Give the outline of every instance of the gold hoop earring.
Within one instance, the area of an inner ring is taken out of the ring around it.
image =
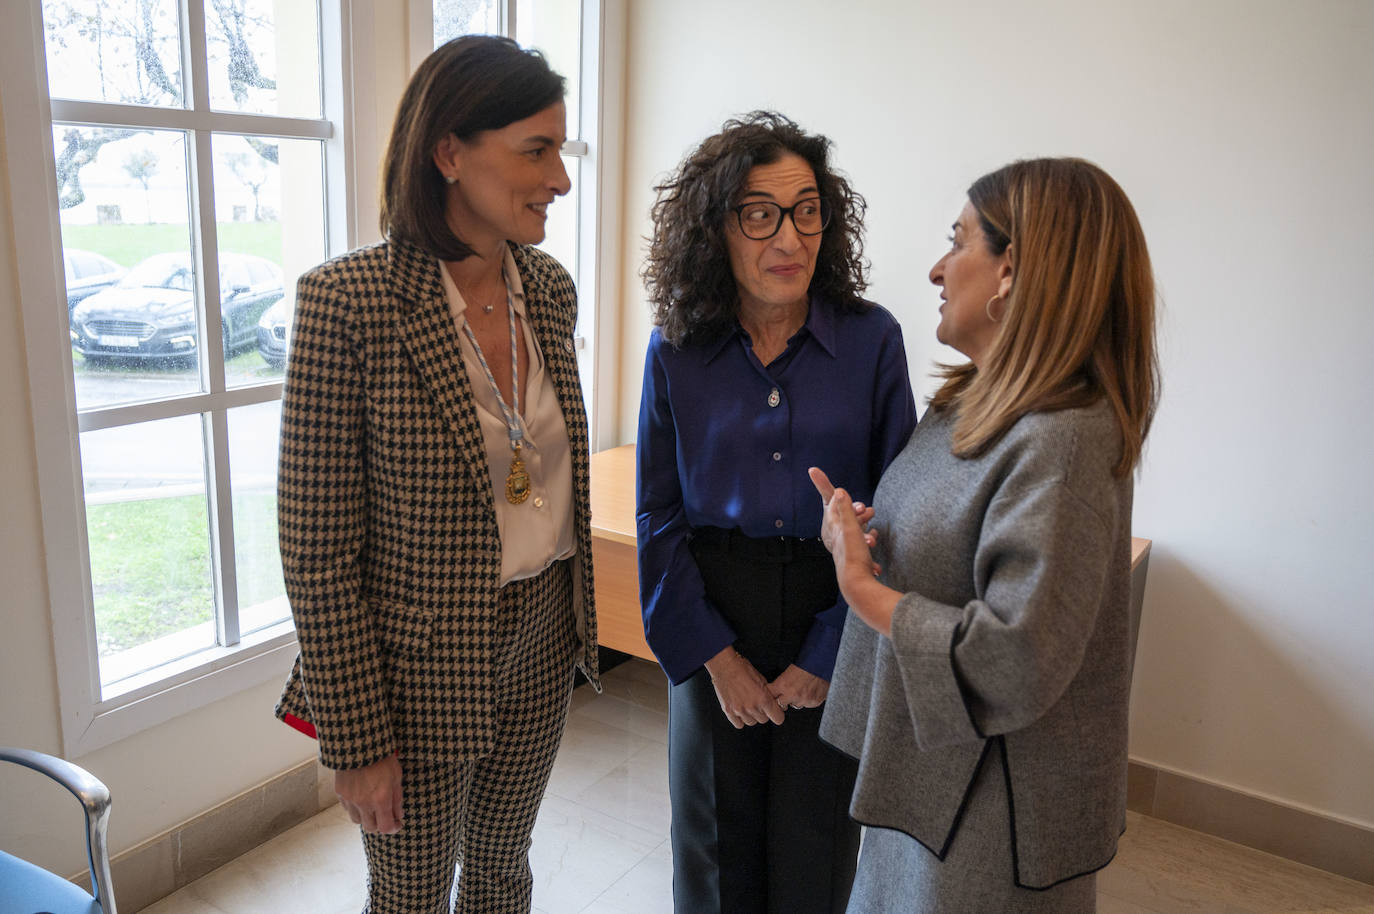
[[[993,303],[1002,297],[999,292],[989,299],[985,306],[985,312],[989,320],[994,323],[1000,323],[1000,318],[994,317],[991,308]]]

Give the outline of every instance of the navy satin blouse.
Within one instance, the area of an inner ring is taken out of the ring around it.
[[[645,364],[637,444],[637,528],[640,596],[647,640],[671,681],[679,684],[736,639],[735,633],[705,597],[703,582],[686,544],[690,529],[706,526],[740,530],[751,537],[817,537],[820,531],[821,503],[806,470],[817,465],[857,500],[869,503],[883,470],[898,454],[915,428],[916,414],[900,327],[889,312],[876,305],[860,314],[842,313],[813,297],[804,326],[788,342],[785,352],[765,367],[754,354],[749,335],[739,326],[710,341],[674,348],[653,330]],[[794,664],[828,681],[848,607],[842,601],[818,615]]]

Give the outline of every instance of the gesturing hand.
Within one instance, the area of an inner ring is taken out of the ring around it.
[[[350,819],[367,833],[394,834],[400,831],[403,817],[402,794],[402,768],[398,759],[393,755],[361,768],[335,770],[335,791]]]
[[[863,571],[876,577],[880,572],[879,566],[872,561],[870,550],[877,542],[876,531],[868,531],[864,529],[874,516],[874,510],[861,502],[851,501],[846,490],[835,488],[822,470],[813,466],[808,473],[823,502],[821,539],[834,558],[841,585],[845,584],[843,574],[854,569],[847,566],[862,566]],[[851,510],[846,510],[846,505],[851,506]]]
[[[873,509],[852,501],[844,489],[834,487],[824,472],[813,466],[808,472],[823,501],[822,539],[832,555],[841,592],[849,606],[865,623],[884,636],[891,636],[892,619],[900,594],[875,580],[882,570],[872,559],[870,550],[876,543],[876,531],[865,532],[863,528],[874,516]]]
[[[712,680],[722,711],[735,728],[770,722],[780,725],[784,720],[784,713],[768,686],[767,682],[751,663],[731,647],[727,647],[704,664]]]

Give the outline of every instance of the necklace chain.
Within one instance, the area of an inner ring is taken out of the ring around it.
[[[503,267],[502,276],[506,291],[511,359],[512,391],[512,402],[509,406],[503,397],[480,345],[469,323],[465,319],[463,329],[472,345],[502,412],[507,428],[512,450],[512,461],[505,485],[506,497],[509,502],[517,505],[522,503],[528,498],[530,490],[530,478],[521,457],[523,434],[519,413],[520,399],[517,346],[517,335],[512,291]]]

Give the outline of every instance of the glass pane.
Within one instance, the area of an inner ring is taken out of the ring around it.
[[[200,390],[196,361],[197,320],[195,268],[191,254],[186,156],[187,135],[179,131],[53,125],[64,253],[71,265],[87,251],[118,266],[99,279],[69,281],[68,303],[78,408],[159,398]]]
[[[436,47],[451,39],[467,34],[502,34],[500,17],[501,0],[433,0],[434,42]]]
[[[49,88],[52,97],[139,105],[182,106],[184,97],[181,72],[179,5],[175,0],[43,0],[43,7]]]
[[[572,139],[580,139],[580,108],[579,104],[581,45],[581,0],[517,0],[516,25],[516,40],[523,46],[537,49],[543,53],[553,69],[566,79],[567,136]]]
[[[317,4],[308,0],[214,0],[205,7],[210,103],[216,110],[303,117],[319,117],[321,113],[320,69]]]
[[[83,433],[80,438],[100,675],[103,687],[213,645],[216,637],[201,417],[195,415]]]
[[[282,377],[297,276],[325,259],[325,211],[322,145],[321,141],[215,135],[213,141],[220,266],[222,323],[225,329],[226,381],[231,388]]]
[[[285,594],[277,537],[276,502],[276,476],[281,405],[279,400],[228,411],[228,422],[238,601],[241,634],[245,635],[290,618],[290,609]]]
[[[546,239],[538,246],[560,261],[569,272],[576,284],[578,278],[577,261],[577,219],[579,203],[579,179],[580,157],[562,156],[563,162],[570,177],[572,186],[569,193],[557,199],[547,210]]]

